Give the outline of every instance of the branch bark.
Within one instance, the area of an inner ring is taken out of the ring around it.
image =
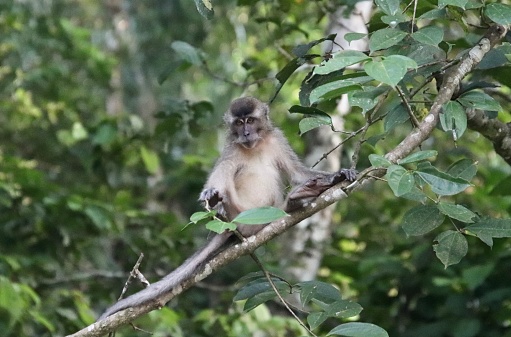
[[[330,205],[343,199],[356,187],[363,183],[370,181],[372,177],[384,176],[385,171],[369,168],[360,174],[359,179],[349,186],[340,184],[328,190],[307,206],[293,213],[288,217],[270,224],[255,235],[250,237],[245,241],[229,248],[219,254],[202,267],[197,273],[167,294],[163,294],[158,300],[120,311],[99,322],[94,323],[83,329],[69,336],[74,337],[86,337],[102,336],[115,329],[130,322],[148,312],[162,307],[169,301],[208,276],[213,272],[244,255],[251,253],[257,248],[306,218]],[[428,138],[438,122],[438,117],[441,112],[442,105],[450,100],[463,78],[480,62],[483,57],[506,33],[506,27],[497,25],[491,27],[479,43],[460,59],[459,63],[452,67],[445,76],[439,93],[429,113],[415,130],[410,133],[398,146],[387,154],[387,158],[393,162],[405,157],[418,147],[422,142]],[[506,137],[506,144],[509,144],[509,137]]]

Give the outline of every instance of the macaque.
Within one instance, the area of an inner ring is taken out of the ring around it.
[[[224,121],[229,129],[226,144],[198,199],[209,208],[216,210],[217,216],[229,222],[243,211],[254,208],[268,206],[279,207],[288,211],[301,206],[301,201],[314,198],[329,188],[342,181],[355,181],[356,171],[349,169],[342,169],[335,173],[327,173],[307,168],[297,157],[280,129],[273,126],[269,119],[269,107],[257,99],[250,97],[245,97],[234,100],[225,114]],[[141,291],[121,300],[106,310],[100,319],[107,317],[118,311],[150,301],[169,291],[193,275],[203,265],[223,249],[234,232],[225,232],[215,236],[208,244],[189,258],[184,263],[162,279]],[[237,229],[243,237],[247,237],[256,234],[266,224],[245,226],[239,225]],[[286,198],[286,186],[291,185],[291,189]]]

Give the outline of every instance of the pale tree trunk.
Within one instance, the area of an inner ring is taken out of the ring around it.
[[[313,280],[316,276],[321,264],[325,247],[331,237],[332,230],[337,224],[332,222],[332,217],[335,205],[332,205],[300,223],[285,237],[284,242],[285,251],[283,265],[291,276],[298,281]],[[349,17],[344,16],[345,7],[330,16],[330,21],[327,34],[337,33],[336,43],[344,49],[367,50],[367,39],[355,41],[349,45],[344,39],[344,34],[352,32],[367,33],[367,24],[372,10],[372,1],[364,1],[358,3]],[[324,154],[341,142],[340,134],[331,132],[329,128],[317,129],[307,134],[307,145],[308,149],[305,161],[307,165],[312,165]],[[342,147],[331,154],[316,167],[321,170],[332,172],[340,170]],[[344,130],[344,123],[343,116],[349,112],[350,108],[346,97],[342,97],[338,105],[336,114],[332,116],[333,123],[336,130]],[[325,48],[334,52],[339,50],[338,46],[334,44]]]

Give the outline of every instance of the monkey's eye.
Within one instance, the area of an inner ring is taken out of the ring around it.
[[[237,119],[235,122],[236,125],[239,126],[243,125],[244,124],[242,120],[241,119]]]
[[[250,117],[246,119],[246,123],[251,124],[255,121],[255,118],[251,117]]]

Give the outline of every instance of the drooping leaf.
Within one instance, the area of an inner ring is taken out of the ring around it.
[[[319,281],[305,281],[297,284],[300,289],[300,301],[304,306],[314,299],[315,300],[324,303],[332,303],[343,299],[338,289],[331,285],[331,284]]]
[[[491,247],[492,246],[492,242],[491,238],[498,238],[511,237],[511,219],[494,219],[491,218],[487,219],[482,219],[464,229],[474,234]]]
[[[307,132],[321,126],[326,125],[332,125],[332,122],[330,117],[318,116],[314,116],[316,117],[307,117],[300,120],[299,125],[300,135],[302,135]]]
[[[350,323],[345,323],[338,326],[333,329],[327,334],[328,336],[335,335],[343,336],[348,337],[389,337],[388,333],[382,328],[376,325],[368,323],[358,322],[348,322]]]
[[[403,218],[401,226],[408,236],[416,236],[423,235],[433,230],[442,224],[445,218],[445,216],[439,211],[437,207],[433,206],[425,205],[419,205],[407,211]]]
[[[226,222],[216,219],[209,221],[205,226],[208,230],[212,231],[218,234],[220,234],[228,230],[232,231],[236,229],[236,225],[234,223],[230,222]]]
[[[470,183],[463,179],[454,177],[446,173],[439,171],[434,167],[428,163],[429,165],[420,165],[415,173],[421,178],[430,186],[432,191],[437,194],[442,195],[453,195],[459,193],[463,191],[471,185]]]
[[[282,210],[278,208],[267,206],[269,207],[263,207],[250,209],[242,212],[235,217],[232,221],[238,223],[246,225],[252,225],[265,224],[282,218],[288,215],[287,213]]]
[[[448,174],[456,178],[460,178],[464,180],[469,182],[473,179],[477,172],[477,167],[473,161],[469,159],[465,158],[461,159],[454,163],[448,168],[447,173]]]
[[[307,316],[307,322],[311,329],[315,329],[320,325],[327,319],[331,317],[338,318],[347,318],[352,317],[358,315],[362,311],[362,307],[357,303],[345,300],[340,300],[330,304],[321,306],[324,311],[317,312],[313,312]]]
[[[468,244],[466,238],[460,233],[456,231],[450,230],[438,235],[435,239],[437,243],[432,246],[434,250],[436,255],[444,265],[446,269],[449,265],[452,265],[459,263],[463,257],[467,254],[468,250]]]
[[[465,223],[472,223],[479,217],[474,213],[462,205],[458,205],[444,202],[439,202],[438,207],[441,212],[447,216]]]
[[[407,33],[397,29],[389,28],[384,28],[386,29],[381,29],[374,32],[371,36],[369,40],[369,46],[371,53],[375,51],[388,48],[397,44],[406,37]]]
[[[353,41],[359,40],[367,36],[367,34],[363,33],[346,33],[344,36],[344,38],[348,43],[349,44]]]
[[[402,165],[405,164],[412,163],[428,159],[428,158],[435,157],[439,154],[436,150],[426,150],[424,151],[417,151],[398,161],[398,164]]]
[[[467,127],[467,117],[465,112],[462,106],[458,102],[452,101],[446,102],[443,107],[443,113],[439,117],[442,128],[445,131],[450,131],[453,133],[453,137],[455,141],[459,139],[463,134]]]
[[[214,14],[214,10],[212,5],[211,0],[194,0],[198,11],[203,17],[209,20],[213,18]]]
[[[358,51],[352,50],[346,50],[335,54],[331,59],[327,61],[316,67],[315,66],[314,73],[317,74],[327,74],[337,70],[339,70],[351,65],[370,59],[370,57],[363,53]]]

